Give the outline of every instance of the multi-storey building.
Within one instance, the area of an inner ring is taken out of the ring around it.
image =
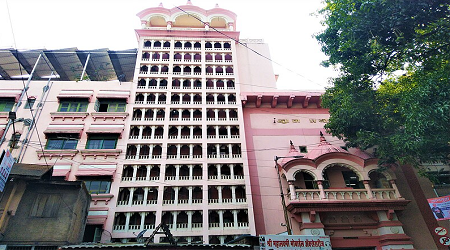
[[[112,228],[113,238],[132,238],[135,230],[152,229],[161,222],[168,224],[173,234],[178,240],[190,242],[225,243],[242,234],[255,234],[254,220],[246,154],[245,134],[243,129],[242,108],[240,104],[236,54],[236,41],[240,34],[235,30],[236,14],[217,7],[207,11],[189,3],[181,8],[167,9],[161,6],[144,10],[138,13],[143,28],[136,30],[139,43],[137,62],[129,109],[130,119],[127,131],[126,151],[120,178],[116,187],[117,195],[117,204],[114,215],[115,219],[107,221],[106,228]]]
[[[236,26],[236,14],[218,7],[208,10],[193,6],[189,0],[186,5],[168,9],[161,6],[138,12],[142,27],[137,29],[138,49],[125,51],[92,50],[80,51],[75,49],[26,51],[0,50],[0,128],[3,139],[11,139],[9,143],[0,142],[0,148],[11,147],[12,153],[20,162],[54,166],[53,178],[84,181],[92,197],[85,234],[85,241],[120,242],[134,242],[138,233],[146,229],[145,238],[161,223],[167,224],[177,242],[223,244],[241,235],[277,234],[292,230],[294,234],[330,236],[333,247],[360,247],[364,249],[404,248],[436,246],[431,233],[438,224],[433,218],[424,197],[434,197],[430,183],[411,172],[393,169],[378,174],[376,158],[362,151],[343,148],[343,142],[327,134],[323,127],[330,115],[320,104],[321,92],[281,92],[276,90],[276,81],[267,44],[257,39],[240,39]],[[154,243],[168,241],[164,236],[156,235]],[[17,111],[14,124],[6,111]],[[286,217],[279,195],[286,199]],[[280,157],[275,168],[274,156]]]

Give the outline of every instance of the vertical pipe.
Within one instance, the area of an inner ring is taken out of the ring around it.
[[[289,219],[285,202],[285,200],[282,186],[281,179],[278,167],[278,163],[277,162],[278,158],[276,155],[274,158],[275,164],[275,168],[277,172],[278,181],[279,183],[280,193],[282,205],[284,215],[285,223],[285,227],[286,225],[288,235],[292,235],[292,231],[290,226],[290,222]]]
[[[89,61],[91,53],[88,53],[88,54],[83,70],[82,75],[81,73],[80,81],[82,81],[85,73],[86,71],[87,65]]]

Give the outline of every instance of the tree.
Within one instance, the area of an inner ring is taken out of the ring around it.
[[[325,17],[324,24],[327,28],[316,36],[324,53],[330,58],[322,64],[337,67],[341,72],[339,77],[332,79],[333,87],[328,88],[322,98],[323,106],[330,109],[330,119],[326,127],[333,135],[345,140],[349,146],[365,148],[376,146],[380,166],[401,163],[417,166],[425,162],[448,162],[450,148],[450,1],[438,0],[325,0],[326,5],[319,13]]]

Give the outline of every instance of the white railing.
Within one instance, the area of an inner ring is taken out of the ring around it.
[[[209,228],[219,228],[220,227],[220,223],[209,223]]]
[[[126,226],[124,225],[114,225],[113,230],[116,231],[124,231]]]
[[[156,205],[157,204],[157,200],[147,200],[147,205]]]
[[[163,200],[163,205],[173,205],[175,201],[173,200]]]
[[[214,204],[219,203],[219,199],[209,199],[209,204]]]
[[[125,201],[118,201],[118,206],[123,206],[128,205],[128,200],[123,200]]]
[[[241,228],[248,228],[249,227],[249,223],[247,222],[238,222],[238,227]]]

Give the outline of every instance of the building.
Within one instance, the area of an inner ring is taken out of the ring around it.
[[[253,51],[270,58],[267,44],[258,39],[240,39],[236,26],[236,14],[217,6],[207,11],[189,2],[185,5],[169,9],[162,6],[146,9],[138,13],[142,27],[136,30],[138,49],[123,51],[94,50],[82,51],[76,49],[27,51],[0,50],[0,128],[4,128],[3,138],[15,140],[13,154],[20,162],[53,165],[53,178],[72,181],[83,180],[92,197],[84,239],[88,242],[135,242],[137,233],[147,230],[145,237],[162,222],[168,224],[177,242],[189,243],[224,244],[242,235],[279,234],[291,230],[296,234],[330,236],[332,244],[336,249],[352,246],[371,249],[438,247],[432,231],[439,223],[428,217],[423,197],[435,197],[430,182],[409,171],[394,169],[381,173],[376,172],[376,160],[370,153],[345,148],[343,142],[327,134],[323,127],[330,115],[320,104],[321,92],[284,92],[276,90],[276,78],[270,62]],[[17,116],[14,129],[6,113],[17,108]],[[33,73],[32,81],[25,84],[20,79]],[[167,242],[166,238],[156,235],[154,243]],[[286,199],[286,221],[280,196]],[[28,86],[26,94],[21,93],[24,85]],[[418,192],[410,186],[421,187]],[[281,194],[278,173],[281,177]]]
[[[12,249],[15,247],[22,249],[56,249],[59,245],[78,244],[82,242],[90,201],[90,196],[82,181],[63,181],[51,180],[52,174],[52,168],[47,166],[24,164],[15,164],[10,174],[10,180],[8,181],[2,194],[2,199],[0,203],[0,208],[2,212],[0,222],[0,229],[1,235],[0,244]]]

